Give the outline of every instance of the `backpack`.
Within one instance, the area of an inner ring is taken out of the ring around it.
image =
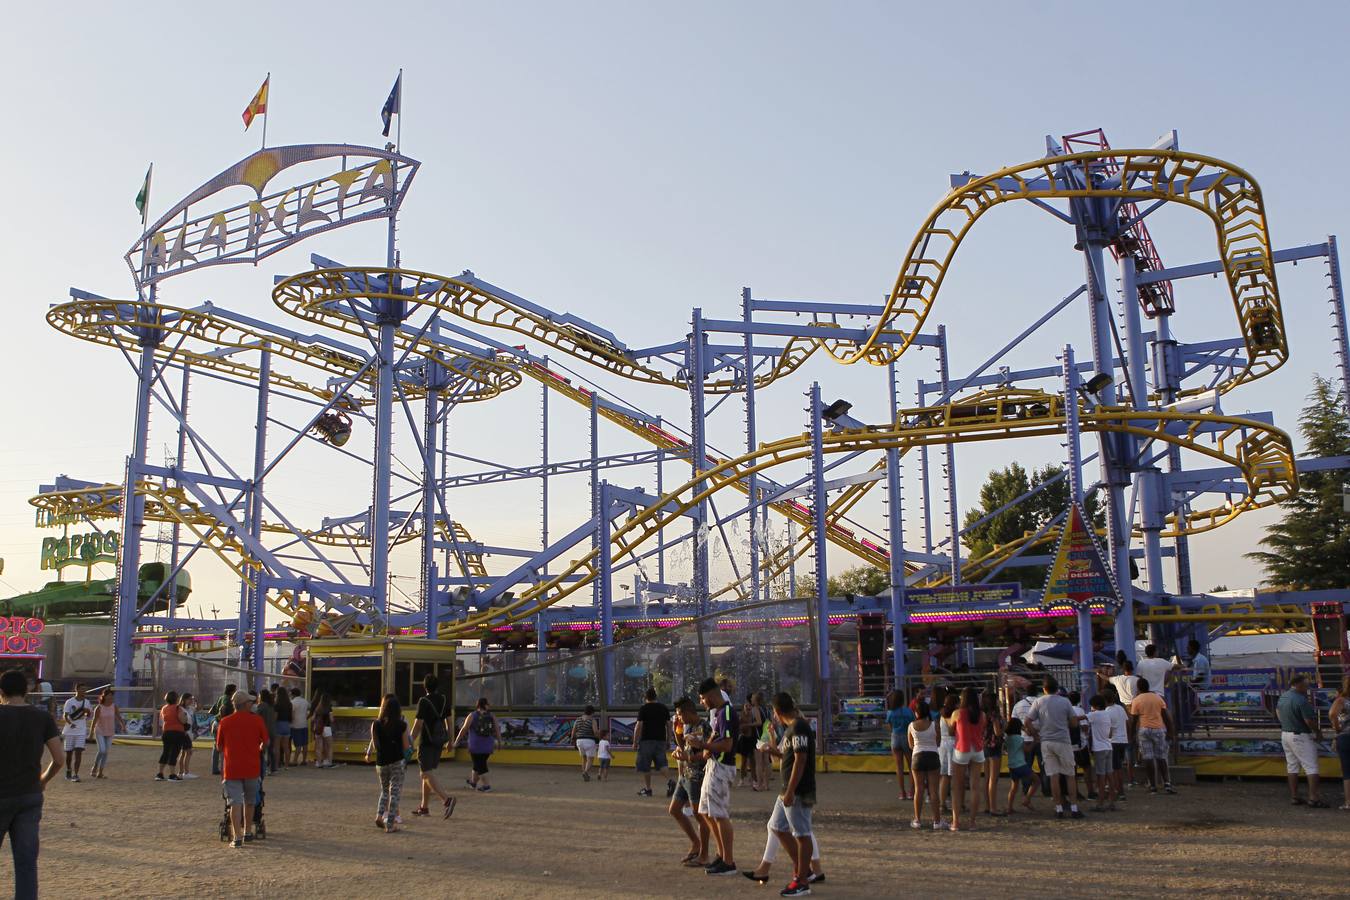
[[[472,733],[478,736],[490,738],[495,736],[494,718],[490,712],[475,712],[475,721],[471,727]]]
[[[436,718],[429,723],[428,739],[432,744],[443,745],[448,742],[449,737],[445,722],[446,699],[442,697],[442,703]],[[423,698],[431,705],[430,696]]]

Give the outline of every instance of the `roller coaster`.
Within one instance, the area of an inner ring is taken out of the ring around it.
[[[264,148],[208,181],[146,229],[127,254],[137,295],[119,300],[77,289],[46,313],[57,332],[118,351],[138,374],[133,445],[121,483],[58,479],[30,501],[52,521],[120,522],[122,538],[114,616],[118,684],[130,683],[133,638],[140,628],[234,634],[260,669],[267,603],[284,617],[295,636],[398,631],[481,641],[511,623],[532,622],[541,648],[548,616],[588,587],[602,645],[614,644],[613,587],[620,568],[636,567],[641,589],[705,615],[720,604],[760,603],[807,553],[813,560],[815,627],[828,643],[827,544],[885,572],[890,587],[877,602],[894,627],[891,672],[903,675],[908,590],[989,583],[1011,564],[1042,564],[1063,517],[977,558],[962,557],[956,498],[956,445],[1039,437],[1066,441],[1072,497],[1095,490],[1105,502],[1107,557],[1120,593],[1110,610],[1117,645],[1132,652],[1137,624],[1176,620],[1191,590],[1188,540],[1297,493],[1300,468],[1345,466],[1350,460],[1297,461],[1290,439],[1269,414],[1227,415],[1221,398],[1280,367],[1290,356],[1275,266],[1320,257],[1329,268],[1334,350],[1344,383],[1350,363],[1335,239],[1278,250],[1271,241],[1260,187],[1247,172],[1222,160],[1178,150],[1175,133],[1148,149],[1112,149],[1100,131],[1048,140],[1046,157],[979,176],[959,175],[916,232],[884,304],[764,299],[744,290],[739,319],[712,319],[696,308],[686,338],[636,350],[605,328],[500,288],[467,271],[449,277],[402,266],[397,249],[396,219],[419,163],[394,150],[330,144]],[[1085,282],[963,379],[949,376],[945,328],[924,332],[962,241],[985,211],[1017,199],[1071,226],[1085,266]],[[385,266],[350,266],[314,254],[312,269],[277,278],[270,297],[293,329],[208,303],[186,309],[158,301],[163,281],[210,265],[259,261],[332,228],[378,220],[387,222]],[[448,475],[447,421],[459,404],[491,401],[528,383],[538,384],[545,417],[541,463]],[[864,362],[884,369],[889,418],[873,425],[851,418],[847,402],[826,403],[813,383],[805,431],[759,442],[755,394],[791,378],[818,351],[844,365]],[[279,463],[304,442],[371,466],[370,506],[300,528],[265,493]],[[475,540],[454,501],[455,488],[525,479],[541,482],[543,517],[539,547],[506,549]],[[189,386],[202,376],[245,388],[256,395],[253,467],[232,464],[189,422]],[[201,548],[221,560],[240,581],[239,615],[226,621],[189,616],[159,595]],[[1224,278],[1239,336],[1185,345],[1171,334],[1178,282],[1205,274]],[[1201,211],[1215,228],[1216,260],[1164,268],[1145,219],[1168,204]],[[1080,364],[1066,345],[1053,367],[990,370],[1064,309],[1088,311],[1091,359]],[[590,458],[559,463],[548,459],[548,396],[589,412]],[[592,509],[561,537],[550,535],[549,479],[589,475]],[[689,405],[688,431],[624,402],[590,375],[680,395]],[[720,452],[707,441],[708,401],[733,394],[744,398],[745,450]],[[149,598],[135,584],[147,522],[165,525],[172,572]],[[919,458],[924,547],[906,550],[900,468],[910,453]],[[421,548],[417,596],[396,599],[390,589],[390,548],[408,542]],[[898,402],[899,361],[929,353],[937,355],[939,381],[919,381],[916,406]],[[155,466],[148,457],[151,406],[169,413],[179,450],[170,463]],[[946,539],[934,539],[930,452],[944,456]],[[339,173],[267,194],[268,186],[290,169],[337,159]],[[885,536],[849,516],[878,484],[886,490]],[[600,456],[600,422],[641,439],[651,450]],[[417,458],[392,471],[395,410],[403,409]],[[633,466],[655,467],[655,491],[612,484],[601,473]],[[690,581],[667,583],[667,556],[676,545],[689,548]],[[719,539],[732,560],[732,578],[713,585],[709,546]],[[1079,443],[1095,436],[1100,480],[1084,487]],[[222,192],[251,189],[248,202],[203,212]],[[349,445],[353,420],[373,426],[368,452]],[[304,410],[299,424],[278,421],[273,400]],[[790,523],[787,540],[771,546],[771,515]],[[663,481],[669,465],[688,467],[689,477],[672,489]],[[734,548],[726,529],[749,522],[747,546]],[[280,452],[268,446],[269,425],[290,434]],[[1090,610],[1078,610],[1080,640],[1091,640]],[[1176,590],[1166,591],[1163,559],[1174,559]],[[1107,254],[1116,264],[1120,290],[1113,303]],[[1142,559],[1145,588],[1131,583],[1134,557]],[[817,653],[817,676],[828,682],[828,653]],[[738,506],[723,516],[714,505],[730,495]],[[834,474],[856,460],[867,467],[851,475]],[[658,577],[649,578],[642,562],[655,557]],[[181,373],[177,396],[165,376]]]

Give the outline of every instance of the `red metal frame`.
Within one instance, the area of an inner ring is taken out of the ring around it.
[[[1112,257],[1119,261],[1122,251],[1135,258],[1139,271],[1156,271],[1164,268],[1156,246],[1144,222],[1138,221],[1126,230],[1119,243],[1111,246]],[[1173,286],[1169,280],[1139,286],[1139,301],[1146,316],[1153,318],[1161,314],[1170,314],[1174,311]],[[1093,150],[1109,150],[1110,146],[1102,128],[1061,136],[1064,153],[1086,152]],[[1127,220],[1140,214],[1136,203],[1122,204],[1121,217]],[[1119,172],[1119,166],[1113,161],[1108,161],[1100,168],[1113,176]]]

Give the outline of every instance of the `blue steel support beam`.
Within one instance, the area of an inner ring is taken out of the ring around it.
[[[1335,235],[1329,235],[1327,241],[1327,258],[1329,286],[1329,297],[1332,309],[1331,315],[1335,336],[1338,365],[1341,375],[1341,390],[1343,403],[1346,415],[1350,417],[1350,333],[1348,333],[1346,307],[1343,292],[1337,242]]]
[[[824,484],[822,404],[819,383],[813,383],[809,395],[810,428],[812,451],[811,463],[815,490],[812,497],[813,511],[813,537],[815,562],[814,619],[819,699],[821,740],[826,740],[831,729],[831,703],[828,602],[827,527],[826,515],[828,500]]]
[[[133,667],[132,637],[135,632],[139,585],[140,545],[144,524],[144,497],[135,490],[146,456],[148,445],[151,386],[154,377],[156,341],[153,330],[147,329],[141,339],[141,349],[138,367],[137,397],[131,454],[127,458],[123,488],[121,539],[118,569],[118,594],[114,617],[114,684],[121,689],[132,685]],[[134,705],[132,697],[124,691],[118,700],[123,706]],[[153,302],[155,287],[153,283],[150,289]]]
[[[902,689],[905,684],[906,645],[903,628],[905,595],[903,525],[900,460],[898,449],[892,448],[887,451],[887,520],[890,555],[889,587],[890,613],[893,634],[892,651],[893,688]],[[889,420],[895,419],[898,402],[895,363],[891,362],[888,367],[888,386]]]
[[[1072,345],[1065,345],[1062,355],[1066,417],[1066,430],[1067,466],[1069,474],[1069,493],[1072,502],[1081,503],[1083,499],[1080,436],[1077,398],[1078,394],[1078,374],[1074,363]],[[1095,687],[1095,670],[1093,664],[1093,648],[1091,614],[1087,607],[1083,605],[1076,613],[1080,682],[1080,689],[1085,702],[1090,698]]]
[[[952,537],[950,550],[951,566],[951,584],[961,584],[960,542],[956,538],[959,532],[958,505],[957,495],[955,453],[955,442],[948,442],[944,447],[946,462],[946,483],[948,498],[949,533]],[[943,397],[950,397],[949,368],[945,325],[938,325],[938,348],[940,381]]]
[[[249,518],[248,525],[250,534],[256,541],[261,539],[264,496],[264,479],[262,474],[266,466],[266,441],[268,410],[270,394],[271,351],[265,346],[260,355],[257,409],[257,418],[255,427],[254,474],[248,505]],[[257,673],[262,672],[265,655],[265,599],[264,572],[259,569],[254,572],[254,582],[249,585],[248,612],[252,634],[250,667]],[[261,673],[254,675],[255,689],[261,688]]]
[[[743,321],[747,328],[744,337],[745,390],[744,394],[745,414],[746,453],[753,453],[757,447],[754,364],[754,336],[749,327],[752,323],[751,292],[748,287],[742,289],[742,309]],[[749,516],[749,538],[750,602],[757,602],[761,597],[759,553],[758,542],[760,535],[756,520],[756,505],[759,499],[758,477],[753,471],[748,477],[747,484],[750,509]]]
[[[1133,257],[1127,254],[1119,259],[1121,309],[1125,319],[1126,343],[1126,375],[1135,410],[1143,410],[1149,407],[1146,373],[1146,351],[1143,337],[1140,300],[1136,283],[1137,267]],[[1156,466],[1139,471],[1136,487],[1140,497],[1141,524],[1144,532],[1145,566],[1150,591],[1156,593],[1164,592],[1160,535],[1162,523],[1161,510],[1157,503],[1160,473]],[[1127,517],[1120,530],[1125,558],[1116,562],[1118,584],[1121,594],[1122,605],[1114,620],[1114,642],[1118,650],[1130,646],[1125,652],[1132,660],[1135,631],[1133,597],[1129,566],[1129,541],[1133,531]],[[1135,438],[1121,442],[1130,445],[1129,459],[1138,459],[1143,447],[1143,440]]]
[[[601,481],[598,491],[600,507],[597,526],[598,542],[598,572],[595,580],[596,604],[599,610],[602,645],[606,648],[603,654],[601,697],[602,708],[609,709],[613,699],[612,693],[614,680],[614,660],[612,648],[614,642],[612,581],[610,500],[607,482]]]
[[[698,477],[706,467],[707,455],[704,381],[705,373],[705,345],[706,341],[701,308],[694,308],[692,316],[692,325],[687,360],[688,381],[691,410],[691,460],[693,477]],[[693,586],[695,599],[700,615],[706,614],[709,597],[709,555],[707,521],[707,503],[705,499],[696,505],[697,517],[693,527]]]
[[[422,538],[420,575],[423,620],[422,625],[428,635],[433,634],[436,625],[435,612],[439,606],[437,602],[436,541],[436,508],[437,462],[442,458],[437,451],[440,426],[439,391],[444,385],[445,369],[437,359],[427,357],[425,364],[427,390],[424,403],[422,461]],[[447,530],[452,532],[453,524],[447,521]]]

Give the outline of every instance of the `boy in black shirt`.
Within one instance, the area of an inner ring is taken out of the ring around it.
[[[705,750],[709,753],[697,812],[709,820],[720,855],[704,870],[708,875],[735,875],[738,871],[734,862],[733,847],[733,830],[730,818],[731,789],[736,775],[734,743],[739,731],[739,720],[735,710],[726,700],[716,681],[708,677],[699,686],[700,700],[710,713],[709,722],[711,734],[706,741],[695,739],[691,745]]]
[[[794,863],[794,878],[782,892],[783,896],[810,895],[810,864],[813,842],[811,817],[816,798],[815,757],[815,737],[808,722],[801,716],[790,694],[778,693],[773,702],[775,718],[785,731],[781,745],[783,790],[776,800],[769,824]]]

